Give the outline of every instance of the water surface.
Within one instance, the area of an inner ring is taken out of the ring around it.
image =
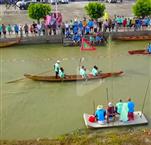
[[[1,94],[1,110],[0,114],[1,118],[1,139],[22,139],[45,138],[52,138],[65,133],[70,133],[72,130],[85,128],[84,122],[82,117],[84,112],[90,113],[94,113],[94,105],[102,104],[107,107],[107,98],[106,87],[109,91],[109,101],[116,102],[121,99],[126,102],[129,96],[136,104],[136,110],[142,110],[143,103],[148,82],[151,77],[151,56],[136,55],[132,56],[127,53],[128,50],[137,49],[143,49],[147,42],[143,42],[111,42],[107,47],[97,47],[97,51],[93,52],[80,52],[78,47],[64,47],[60,45],[49,45],[45,44],[41,45],[26,45],[0,49],[1,61],[1,84],[0,88]],[[98,80],[85,82],[57,83],[36,82],[23,78],[24,73],[36,74],[48,71],[49,72],[42,75],[53,75],[53,64],[59,59],[67,74],[73,74],[78,73],[79,63],[82,57],[84,58],[81,64],[85,65],[87,67],[87,71],[90,71],[93,65],[97,65],[103,72],[109,72],[122,70],[125,72],[124,76],[115,78],[110,78],[103,80]],[[146,96],[146,100],[144,108],[144,112],[151,123],[151,83]],[[5,83],[12,80],[19,79],[22,78],[24,79],[12,83]],[[151,127],[149,124],[147,127]]]

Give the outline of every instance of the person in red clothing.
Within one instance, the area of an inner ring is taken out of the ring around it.
[[[114,120],[113,121],[115,120],[116,110],[114,106],[111,102],[108,103],[107,114],[107,122],[108,124],[110,120]]]
[[[123,21],[123,24],[124,32],[127,25],[127,19],[126,17]]]

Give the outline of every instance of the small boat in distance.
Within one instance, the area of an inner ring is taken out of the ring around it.
[[[36,75],[24,74],[25,77],[31,79],[35,81],[39,81],[54,82],[66,82],[81,81],[86,81],[86,79],[82,78],[81,75],[66,75],[65,78],[61,79],[63,78],[57,78],[54,76],[44,76]],[[117,71],[119,72],[104,73],[102,73],[96,76],[88,75],[87,81],[88,79],[88,81],[91,80],[102,79],[110,77],[115,77],[119,76],[123,74],[123,71]]]
[[[6,39],[7,40],[4,40],[0,41],[0,48],[9,47],[20,43],[20,39],[12,40],[11,41]]]
[[[120,121],[118,117],[117,118],[114,122],[112,121],[108,123],[103,124],[99,124],[97,121],[93,122],[90,122],[89,119],[89,117],[92,115],[84,113],[83,116],[85,124],[87,128],[97,128],[95,129],[100,128],[108,128],[115,127],[128,126],[137,125],[141,125],[148,124],[148,121],[145,116],[141,111],[135,111],[134,114],[134,120],[129,121],[125,122]]]
[[[150,53],[145,50],[132,50],[127,52],[131,55],[139,54],[146,55],[151,55],[151,53]]]
[[[113,40],[117,40],[128,41],[140,41],[147,40],[151,40],[151,36],[124,36],[122,37],[118,37]]]

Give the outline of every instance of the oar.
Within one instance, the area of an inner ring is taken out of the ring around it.
[[[26,79],[26,77],[24,77],[14,80],[6,82],[7,83],[14,83],[18,81],[20,81]],[[39,75],[50,72],[50,71],[51,70],[47,71],[36,74],[34,75]]]
[[[149,81],[147,85],[145,94],[143,102],[142,110],[141,117],[144,109],[144,106],[146,101],[147,93],[149,88],[150,80]]]
[[[82,57],[81,59],[80,57],[79,66],[79,70],[81,65],[81,64],[84,60],[84,57]]]
[[[107,100],[107,105],[109,103],[108,92],[108,88],[106,88]]]
[[[93,110],[95,116],[95,101],[93,99]]]

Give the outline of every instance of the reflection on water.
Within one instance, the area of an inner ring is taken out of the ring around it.
[[[51,45],[31,45],[14,47],[0,50],[1,56],[1,93],[1,101],[2,133],[2,138],[9,139],[17,139],[42,138],[51,138],[81,128],[85,128],[82,116],[84,112],[90,113],[94,113],[94,105],[102,104],[106,107],[107,101],[106,87],[109,91],[109,101],[116,102],[120,99],[126,101],[129,96],[136,104],[136,110],[142,110],[143,102],[148,81],[151,77],[151,56],[143,56],[139,55],[133,56],[128,55],[127,51],[134,49],[143,49],[147,42],[111,42],[107,47],[98,47],[96,52],[80,52],[78,47],[66,47]],[[102,72],[107,72],[123,70],[125,72],[124,76],[115,78],[108,78],[104,80],[100,80],[70,83],[53,83],[35,82],[27,79],[23,79],[12,83],[4,83],[9,81],[24,78],[23,74],[26,73],[37,74],[48,70],[49,72],[45,75],[53,75],[53,65],[57,59],[61,60],[61,64],[64,68],[66,74],[73,74],[77,73],[81,57],[85,57],[81,64],[81,65],[85,65],[89,73],[94,65],[97,65]],[[150,122],[151,120],[151,109],[150,105],[151,101],[151,86],[150,84],[147,94],[144,111]]]

